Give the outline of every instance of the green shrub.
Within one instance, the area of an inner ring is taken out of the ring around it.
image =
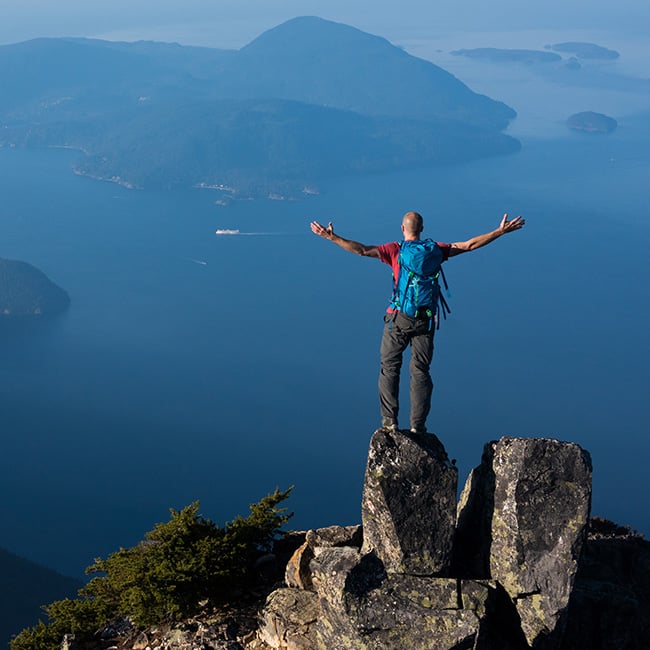
[[[40,620],[37,625],[31,628],[26,628],[10,641],[11,650],[52,650],[59,647],[65,631],[61,632],[60,628],[54,623],[47,625]]]
[[[79,598],[62,600],[45,607],[49,622],[22,631],[11,643],[12,650],[57,650],[64,634],[73,632],[78,640],[89,638],[115,617],[128,617],[139,627],[186,618],[198,612],[203,601],[219,604],[226,602],[254,580],[253,564],[258,557],[269,550],[280,529],[292,515],[277,506],[289,496],[291,489],[284,491],[277,490],[251,506],[248,518],[238,517],[221,528],[199,514],[199,503],[195,502],[180,511],[171,510],[171,521],[156,525],[137,546],[112,553],[107,559],[96,559],[86,572],[95,575],[79,593]]]

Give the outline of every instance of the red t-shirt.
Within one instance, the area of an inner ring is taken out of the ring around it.
[[[379,257],[380,261],[388,265],[392,268],[393,276],[393,282],[395,287],[399,273],[399,258],[400,244],[397,242],[392,242],[378,246]],[[442,251],[443,255],[443,262],[447,260],[451,249],[451,245],[446,243],[436,242]],[[387,309],[387,313],[394,313],[395,311],[389,306]]]

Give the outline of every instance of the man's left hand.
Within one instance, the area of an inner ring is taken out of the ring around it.
[[[334,234],[333,229],[333,225],[331,221],[329,222],[327,227],[325,227],[317,221],[312,221],[310,225],[312,232],[321,237],[331,240]]]

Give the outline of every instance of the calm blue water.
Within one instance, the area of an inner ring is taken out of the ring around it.
[[[0,457],[0,546],[75,576],[96,557],[137,542],[156,522],[168,519],[168,510],[200,499],[202,513],[220,523],[232,518],[277,486],[296,486],[289,503],[295,528],[359,523],[361,491],[368,441],[378,422],[376,384],[381,318],[390,289],[390,270],[378,262],[349,255],[308,232],[310,219],[332,220],[340,233],[371,244],[397,239],[401,215],[410,208],[424,213],[426,234],[443,241],[458,241],[495,227],[504,211],[527,217],[526,229],[447,264],[453,314],[437,335],[434,375],[436,386],[430,425],[458,461],[462,479],[479,462],[483,443],[502,435],[549,436],[578,442],[592,453],[594,464],[594,512],[650,533],[650,520],[644,498],[649,492],[648,385],[650,310],[648,283],[650,135],[632,119],[613,136],[525,142],[521,154],[444,169],[431,169],[329,183],[322,195],[300,202],[253,201],[219,207],[208,190],[170,193],[136,192],[74,176],[69,170],[72,152],[0,150],[0,256],[34,263],[71,294],[72,309],[56,322],[0,331],[0,418],[4,453]],[[215,237],[215,228],[235,228],[261,236]]]

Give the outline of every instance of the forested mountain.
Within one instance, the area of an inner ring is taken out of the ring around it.
[[[295,18],[264,33],[241,50],[220,77],[227,93],[234,96],[273,96],[350,110],[368,115],[386,115],[426,120],[450,120],[497,129],[505,128],[516,113],[504,104],[473,92],[452,75],[434,64],[412,56],[382,38],[365,33],[351,27],[312,17]]]
[[[475,93],[440,67],[412,56],[385,40],[348,26],[310,17],[294,19],[266,32],[238,52],[151,42],[120,43],[83,39],[40,39],[0,48],[0,144],[12,146],[56,146],[78,148],[86,154],[77,164],[78,172],[139,187],[165,187],[224,184],[243,190],[291,181],[297,186],[335,175],[370,172],[417,165],[427,165],[516,151],[520,143],[500,132],[516,114],[508,106]]]
[[[0,258],[0,320],[17,317],[27,317],[52,315],[64,311],[70,305],[70,299],[66,291],[55,284],[40,270],[25,262]]]

